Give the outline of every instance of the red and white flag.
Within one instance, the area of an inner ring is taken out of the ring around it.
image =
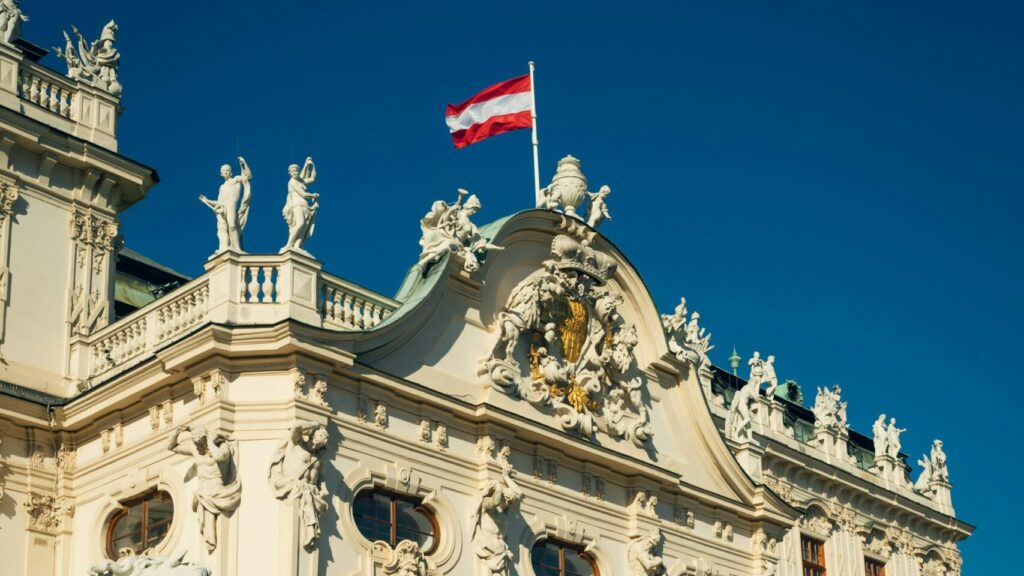
[[[446,111],[446,121],[456,148],[463,148],[492,136],[519,129],[529,128],[533,127],[533,95],[530,75],[528,74],[492,85],[459,105],[448,104]]]

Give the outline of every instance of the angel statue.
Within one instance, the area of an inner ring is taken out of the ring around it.
[[[23,14],[17,0],[0,0],[0,34],[3,42],[10,44],[20,36],[20,26],[22,22],[26,22],[30,19]]]
[[[465,259],[464,268],[467,272],[473,272],[479,269],[479,256],[488,250],[504,250],[482,237],[477,226],[469,219],[482,207],[479,199],[464,189],[458,189],[458,197],[455,203],[449,204],[441,200],[436,201],[421,221],[422,236],[420,242],[422,249],[420,257],[416,267],[425,273],[430,265],[438,262],[448,253],[458,253]],[[462,199],[467,196],[465,204]]]
[[[509,576],[508,561],[512,556],[505,539],[505,534],[509,517],[514,509],[525,495],[513,478],[515,472],[508,460],[510,450],[507,446],[502,448],[498,458],[501,469],[501,481],[493,480],[489,481],[479,496],[479,502],[472,518],[472,540],[477,557],[481,560],[486,569],[484,573],[488,576]]]
[[[286,201],[282,214],[288,226],[288,239],[286,245],[278,253],[284,253],[289,250],[294,250],[309,255],[303,246],[313,233],[315,225],[315,216],[319,206],[318,202],[319,194],[308,192],[307,187],[316,181],[316,170],[315,165],[311,157],[307,157],[301,169],[295,164],[291,164],[288,169],[289,177]],[[312,200],[312,205],[308,204],[307,200]]]
[[[168,449],[176,453],[191,456],[194,461],[198,483],[193,499],[192,506],[197,518],[200,533],[205,541],[208,552],[213,552],[217,545],[217,534],[216,527],[218,516],[234,512],[239,506],[241,495],[241,484],[238,475],[238,451],[230,436],[220,432],[209,432],[202,426],[182,426],[171,434]],[[189,433],[190,440],[189,444],[182,444],[180,437],[183,432]]]
[[[198,196],[200,200],[214,212],[217,222],[217,235],[219,242],[217,253],[227,250],[243,253],[241,236],[246,224],[251,196],[251,185],[252,173],[244,158],[238,157],[241,173],[238,177],[233,175],[231,166],[227,164],[222,165],[220,172],[224,180],[219,189],[217,200],[213,201],[202,195]]]
[[[320,466],[319,455],[326,445],[328,437],[326,427],[312,422],[300,420],[290,429],[288,438],[281,442],[272,455],[269,479],[272,491],[275,497],[281,500],[290,500],[297,506],[301,525],[301,542],[305,548],[310,549],[315,543],[320,534],[319,516],[327,509],[326,488],[320,480]]]

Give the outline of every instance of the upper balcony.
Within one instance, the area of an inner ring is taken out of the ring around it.
[[[46,51],[20,39],[14,46],[0,42],[0,106],[8,108],[45,125],[115,152],[117,151],[117,119],[121,111],[120,99],[106,91],[83,82],[71,79],[38,63]]]
[[[199,327],[211,323],[239,326],[270,325],[291,319],[312,326],[343,331],[361,331],[377,327],[399,307],[399,301],[379,295],[321,271],[321,262],[294,252],[270,255],[249,255],[226,251],[207,261],[205,273],[187,284],[92,334],[75,336],[72,340],[69,376],[83,391],[153,356],[156,351],[186,336]]]

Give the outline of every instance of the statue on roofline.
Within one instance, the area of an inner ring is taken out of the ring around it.
[[[20,26],[22,22],[27,22],[29,19],[21,10],[17,0],[0,0],[0,39],[7,44],[12,44],[14,40],[20,37]]]
[[[438,262],[447,254],[454,253],[461,255],[464,259],[464,269],[468,272],[473,272],[479,269],[479,259],[489,250],[499,251],[505,249],[490,242],[481,235],[478,228],[470,219],[481,207],[479,199],[464,189],[459,188],[457,201],[451,205],[441,200],[435,201],[430,210],[420,221],[422,236],[420,242],[422,249],[416,268],[425,274],[431,265]]]
[[[103,27],[99,39],[88,43],[76,26],[72,25],[72,30],[77,40],[77,49],[69,34],[64,31],[65,43],[64,49],[54,47],[55,54],[68,65],[67,77],[86,83],[108,92],[114,96],[119,96],[123,90],[117,76],[120,54],[114,44],[118,27],[115,21],[111,20]]]
[[[309,254],[304,248],[304,244],[313,233],[315,226],[315,217],[319,206],[318,202],[319,194],[308,192],[307,186],[313,184],[316,179],[316,168],[311,157],[307,157],[301,169],[295,164],[291,164],[288,169],[290,178],[288,182],[286,202],[282,214],[288,226],[288,238],[285,246],[281,248],[280,254],[292,249],[305,254]],[[312,200],[312,204],[307,204],[308,200]]]
[[[246,225],[251,195],[251,185],[252,173],[244,158],[238,157],[241,173],[237,176],[233,175],[231,166],[227,164],[222,165],[220,173],[224,181],[220,186],[216,200],[211,200],[200,194],[199,199],[214,212],[217,222],[217,235],[219,243],[217,253],[228,250],[244,253],[242,246],[242,233]]]

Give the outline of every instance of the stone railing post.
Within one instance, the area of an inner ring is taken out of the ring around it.
[[[205,263],[204,267],[209,278],[209,320],[214,323],[229,323],[237,317],[237,309],[242,301],[242,273],[240,262],[241,254],[231,251],[224,251],[213,256]]]
[[[0,105],[13,110],[20,110],[18,83],[20,79],[20,73],[21,63],[24,57],[20,51],[11,46],[0,43]]]
[[[322,326],[322,319],[318,306],[318,294],[320,283],[319,278],[322,267],[322,263],[312,258],[290,250],[284,254],[281,262],[277,286],[279,297],[278,302],[285,304],[287,311],[287,317],[309,325]]]

